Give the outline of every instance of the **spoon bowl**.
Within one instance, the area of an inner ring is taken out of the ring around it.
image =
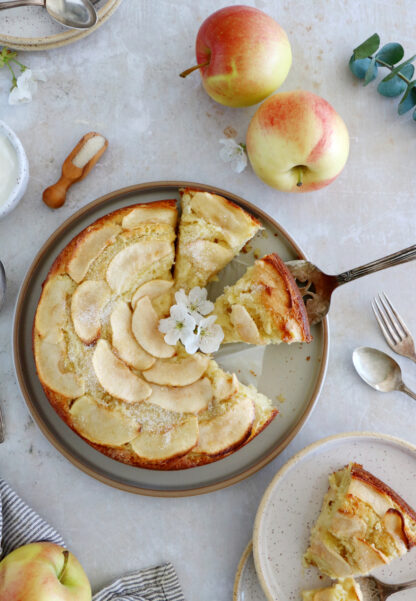
[[[0,3],[0,10],[25,6],[37,6],[44,7],[52,18],[60,24],[73,29],[87,29],[93,27],[97,21],[97,14],[90,0],[8,0]]]

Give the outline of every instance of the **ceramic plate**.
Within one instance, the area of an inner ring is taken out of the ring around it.
[[[350,433],[325,439],[306,448],[292,459],[277,473],[265,493],[258,510],[254,526],[253,545],[256,570],[265,594],[270,601],[301,601],[301,589],[327,586],[330,580],[320,577],[316,568],[306,569],[302,568],[302,557],[308,545],[310,530],[319,515],[323,498],[328,488],[328,475],[352,461],[363,464],[364,468],[383,480],[405,499],[410,506],[416,508],[416,447],[402,440],[375,433]],[[403,582],[416,578],[416,550],[412,549],[406,556],[372,572],[377,577],[386,582]],[[415,598],[414,590],[401,593],[400,601],[409,601]]]
[[[326,321],[312,329],[313,342],[308,345],[270,345],[262,352],[260,372],[258,350],[255,357],[250,357],[253,351],[247,346],[248,360],[253,362],[253,376],[259,390],[270,397],[279,408],[280,414],[263,432],[247,445],[230,456],[209,465],[174,472],[150,470],[129,466],[113,460],[96,451],[79,437],[59,418],[46,399],[36,373],[32,351],[32,325],[43,282],[55,258],[77,233],[98,218],[116,209],[136,203],[179,197],[178,189],[182,186],[210,190],[226,197],[247,209],[261,220],[266,229],[251,242],[251,253],[239,255],[220,275],[220,280],[210,287],[211,299],[220,293],[225,285],[234,281],[245,271],[247,262],[254,262],[253,253],[265,254],[275,251],[285,260],[304,256],[298,246],[278,224],[252,204],[223,190],[189,182],[160,182],[135,186],[114,192],[91,203],[72,216],[52,235],[38,253],[22,285],[16,307],[14,327],[14,358],[17,375],[23,395],[34,418],[50,441],[73,463],[91,475],[107,483],[133,492],[163,496],[198,494],[226,486],[238,481],[260,469],[287,446],[310,414],[321,388],[327,364],[328,350],[328,330]],[[217,354],[219,363],[227,369],[243,361],[240,355],[222,351]],[[244,383],[243,373],[237,369],[237,373]]]
[[[258,579],[254,562],[252,541],[250,541],[243,553],[238,566],[235,578],[233,593],[233,601],[267,601]]]
[[[74,42],[96,31],[114,12],[122,0],[100,0],[94,4],[97,10],[98,20],[94,27],[84,30],[70,29],[60,25],[51,19],[45,10],[40,7],[23,7],[0,11],[0,45],[20,50],[44,50],[61,46]]]

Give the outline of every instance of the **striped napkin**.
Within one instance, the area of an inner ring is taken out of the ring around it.
[[[10,487],[7,483],[0,478],[0,559],[16,548],[32,542],[47,541],[66,547],[61,535],[44,521],[38,514],[25,504],[22,500]],[[174,567],[170,562],[156,567],[133,572],[114,581],[93,596],[93,601],[185,601]]]

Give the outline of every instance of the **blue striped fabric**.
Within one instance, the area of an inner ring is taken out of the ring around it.
[[[37,513],[27,506],[5,481],[0,478],[0,559],[18,547],[32,542],[47,541],[66,547],[64,541],[60,534],[43,520]],[[185,601],[174,567],[170,562],[159,566],[134,572],[116,580],[94,595],[92,601]]]

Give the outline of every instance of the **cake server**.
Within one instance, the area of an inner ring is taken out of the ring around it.
[[[363,597],[363,601],[386,601],[392,595],[398,592],[416,587],[416,579],[405,583],[397,584],[390,584],[384,583],[372,576],[367,577],[357,578],[357,582],[359,583]]]
[[[385,353],[376,349],[368,347],[359,347],[354,350],[352,358],[355,369],[362,379],[371,387],[379,391],[385,392],[400,391],[405,393],[416,401],[416,394],[407,387],[403,381],[401,369],[397,362],[391,357]]]
[[[407,248],[377,260],[356,268],[349,270],[337,275],[330,275],[326,274],[313,264],[304,260],[297,260],[285,262],[294,277],[302,295],[306,308],[311,326],[318,323],[325,317],[329,310],[332,292],[341,285],[375,272],[416,259],[416,244]]]
[[[87,29],[95,25],[97,21],[97,13],[90,0],[12,0],[0,3],[0,10],[25,6],[44,6],[52,19],[67,27],[77,29]]]

